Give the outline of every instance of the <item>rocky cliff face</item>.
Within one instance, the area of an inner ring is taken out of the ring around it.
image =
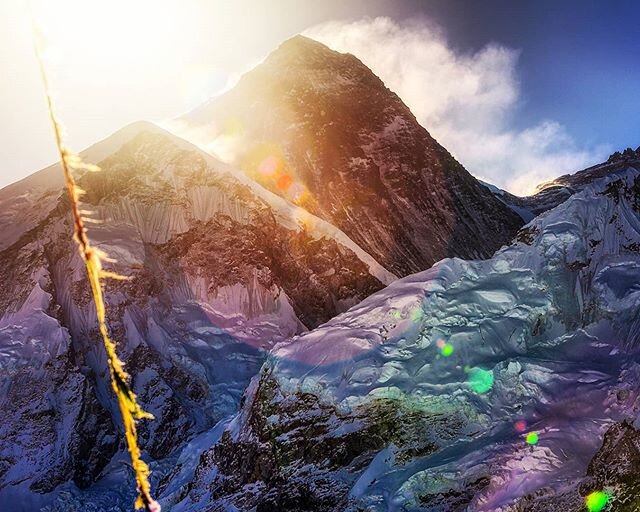
[[[400,98],[353,55],[338,53],[308,38],[298,36],[284,43],[259,66],[245,75],[233,89],[181,118],[179,125],[186,135],[208,143],[212,149],[225,152],[251,176],[273,192],[297,202],[341,229],[385,267],[400,276],[426,269],[445,256],[457,256],[470,259],[488,257],[502,245],[508,243],[522,223],[521,219],[479,184],[418,122]]]
[[[397,281],[321,327],[277,345],[248,390],[240,413],[223,431],[212,448],[202,451],[192,479],[179,490],[172,487],[163,499],[177,510],[227,509],[292,511],[315,510],[527,511],[584,510],[584,497],[593,490],[606,490],[612,494],[612,510],[636,510],[637,431],[630,425],[638,416],[640,313],[640,171],[628,166],[592,182],[562,204],[538,217],[519,233],[516,241],[485,262],[445,260],[428,271]],[[529,433],[538,437],[527,443]]]
[[[144,122],[127,129],[101,145],[113,151],[99,162],[103,171],[79,176],[78,184],[87,191],[82,206],[91,212],[90,237],[115,260],[109,267],[129,280],[106,282],[109,323],[142,404],[157,419],[141,425],[141,444],[152,461],[167,458],[189,439],[235,411],[243,391],[264,360],[264,350],[276,342],[316,326],[358,302],[395,278],[342,233],[256,185],[192,146]],[[117,412],[113,405],[103,351],[98,335],[83,266],[73,241],[69,205],[52,167],[2,193],[6,225],[14,225],[0,252],[0,334],[2,409],[6,413],[0,421],[0,503],[26,510],[46,503],[63,488],[89,488],[124,451]],[[16,206],[16,197],[22,197],[23,217]]]

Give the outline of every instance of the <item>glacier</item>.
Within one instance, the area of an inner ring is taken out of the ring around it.
[[[242,409],[213,447],[203,452],[194,479],[182,490],[185,495],[174,510],[199,510],[204,496],[214,504],[212,510],[307,510],[312,501],[319,510],[527,511],[527,499],[564,492],[575,495],[558,510],[582,510],[583,502],[577,490],[608,429],[624,420],[635,422],[638,415],[640,315],[640,171],[626,166],[597,179],[556,207],[541,214],[519,231],[516,241],[485,261],[443,260],[430,269],[395,282],[317,328],[277,344],[245,395]],[[526,434],[538,433],[537,445],[526,444]],[[440,348],[444,342],[454,348],[447,357]],[[483,386],[473,385],[478,372],[482,372]],[[165,503],[175,502],[175,494],[168,493]]]

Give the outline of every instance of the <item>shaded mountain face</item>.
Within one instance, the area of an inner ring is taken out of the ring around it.
[[[636,431],[640,394],[640,169],[628,165],[591,182],[560,205],[538,216],[520,232],[515,242],[484,261],[443,260],[429,270],[401,279],[315,330],[278,344],[248,389],[241,411],[217,437],[218,441],[200,456],[190,481],[169,488],[162,499],[182,512],[236,506],[240,510],[279,511],[460,511],[486,512],[583,511],[585,495],[606,488],[612,495],[611,510],[638,510],[639,435]],[[527,434],[537,433],[537,439],[527,442]]]
[[[108,267],[129,280],[105,282],[109,324],[143,407],[157,418],[140,426],[141,445],[152,460],[165,459],[190,438],[236,411],[241,394],[264,360],[264,350],[276,342],[320,324],[378,290],[392,277],[341,232],[263,189],[191,145],[149,124],[137,123],[99,146],[112,152],[99,162],[102,172],[80,175],[77,184],[87,192],[81,200],[95,222],[88,225],[91,239],[114,260]],[[125,472],[120,482],[127,481],[126,467],[118,469],[125,449],[110,388],[104,352],[98,333],[83,264],[74,242],[68,200],[52,167],[0,193],[7,225],[14,225],[0,254],[0,407],[4,413],[0,421],[0,508],[6,511],[39,508],[65,489],[89,487],[105,471]],[[16,197],[26,206],[21,216]]]
[[[480,258],[489,256],[502,245],[508,243],[522,223],[521,219],[475,180],[417,121],[405,104],[375,75],[353,55],[334,52],[325,46],[301,35],[284,43],[261,64],[243,77],[231,91],[212,100],[179,120],[179,125],[185,134],[210,144],[211,150],[226,154],[250,176],[274,192],[302,205],[341,229],[385,267],[399,276],[425,269],[444,257]]]

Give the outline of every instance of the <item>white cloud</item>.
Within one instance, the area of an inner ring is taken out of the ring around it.
[[[377,74],[391,90],[395,91],[411,109],[423,126],[476,176],[519,194],[531,193],[537,184],[567,172],[572,172],[605,159],[609,148],[581,148],[562,125],[552,120],[543,120],[537,125],[524,129],[515,129],[513,121],[522,97],[516,69],[520,52],[495,44],[490,44],[474,54],[462,54],[452,49],[439,29],[423,21],[400,25],[391,19],[382,17],[354,22],[330,22],[309,29],[306,34],[338,51],[353,53]]]

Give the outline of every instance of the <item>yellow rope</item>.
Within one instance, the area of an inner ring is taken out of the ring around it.
[[[55,114],[45,68],[39,46],[36,41],[36,53],[45,90],[48,111],[52,123],[67,190],[70,198],[74,224],[74,237],[85,264],[95,307],[100,332],[107,356],[112,388],[117,398],[123,422],[127,444],[139,494],[135,503],[136,509],[143,508],[149,512],[160,512],[160,505],[152,498],[148,479],[150,471],[146,463],[142,460],[137,441],[136,419],[153,419],[152,415],[142,410],[137,401],[136,396],[128,385],[128,376],[116,351],[116,345],[109,337],[106,321],[104,298],[101,279],[106,277],[127,279],[102,270],[102,261],[106,255],[101,251],[91,246],[79,205],[79,199],[82,191],[76,184],[71,171],[82,169],[94,171],[99,170],[96,166],[84,164],[80,157],[67,149],[63,140],[61,127]]]

